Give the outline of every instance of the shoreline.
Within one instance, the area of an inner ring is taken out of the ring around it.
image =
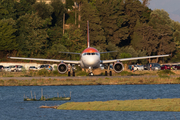
[[[166,111],[173,112],[180,112],[180,105],[179,107],[180,102],[180,98],[171,98],[173,99],[166,98],[162,99],[158,98],[156,99],[148,99],[130,100],[118,100],[102,101],[84,102],[68,102],[58,106],[57,109],[62,110],[82,110],[99,111],[159,111],[168,112]]]
[[[80,78],[74,77],[67,77],[63,78],[59,77],[52,77],[52,80],[51,77],[35,77],[35,79],[32,77],[8,77],[8,79],[3,80],[2,76],[0,79],[0,86],[60,86],[85,85],[142,85],[161,84],[180,84],[180,77],[179,75],[176,75],[172,76],[115,76],[111,77],[106,76],[90,77],[78,77]],[[15,79],[18,78],[20,79]]]

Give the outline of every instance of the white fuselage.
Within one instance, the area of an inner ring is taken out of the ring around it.
[[[100,66],[100,53],[82,53],[81,56],[81,63],[80,64],[82,68],[90,68],[88,67],[95,68],[99,68]]]

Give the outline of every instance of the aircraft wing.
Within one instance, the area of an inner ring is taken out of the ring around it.
[[[59,62],[60,63],[61,62],[69,64],[78,64],[81,62],[79,61],[67,60],[63,60],[51,59],[47,59],[35,58],[31,58],[17,57],[9,57],[7,58],[14,59],[27,60],[41,61],[55,62]]]
[[[140,57],[126,58],[119,59],[109,60],[102,60],[101,63],[106,64],[107,63],[111,63],[119,61],[121,62],[124,61],[128,61],[142,59],[154,58],[161,57],[167,57],[171,55],[172,54],[168,54],[166,55],[162,55],[148,56]]]

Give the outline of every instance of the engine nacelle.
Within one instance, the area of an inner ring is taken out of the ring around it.
[[[68,68],[66,64],[64,63],[60,63],[57,67],[58,72],[62,74],[66,73],[67,72],[67,68]]]
[[[114,71],[117,73],[119,73],[123,71],[124,67],[122,63],[120,62],[116,62],[113,67]]]

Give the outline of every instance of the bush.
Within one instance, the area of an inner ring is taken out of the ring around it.
[[[170,70],[162,70],[157,72],[159,76],[160,75],[169,75],[176,74]]]
[[[58,70],[54,70],[53,73],[55,75],[59,75],[60,73],[59,74]]]
[[[88,76],[89,74],[88,73],[84,71],[81,71],[76,74],[78,76]]]
[[[133,73],[126,71],[122,71],[122,72],[117,74],[124,76],[130,75],[133,75]]]
[[[37,74],[40,75],[46,76],[48,73],[49,72],[45,69],[40,69],[42,70],[39,70]]]

